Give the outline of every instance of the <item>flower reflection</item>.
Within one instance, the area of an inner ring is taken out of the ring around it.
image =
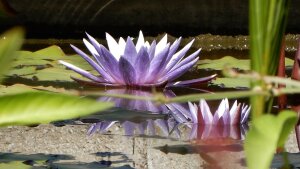
[[[247,125],[238,125],[241,123],[245,123],[249,113],[250,108],[246,106],[237,103],[237,100],[229,111],[229,104],[227,99],[222,100],[222,101],[214,115],[211,114],[208,104],[204,101],[200,101],[200,106],[190,103],[186,104],[180,104],[176,103],[161,105],[156,104],[150,101],[125,99],[109,97],[100,97],[99,101],[110,101],[115,103],[117,107],[125,108],[134,111],[136,110],[147,111],[158,114],[164,114],[168,115],[168,119],[158,119],[154,120],[150,119],[140,122],[136,122],[121,119],[118,121],[102,121],[94,124],[89,128],[88,134],[92,134],[97,131],[101,133],[107,132],[109,128],[115,124],[120,125],[124,128],[125,135],[133,136],[134,135],[158,135],[158,129],[162,132],[164,136],[169,136],[172,134],[177,138],[181,137],[182,132],[181,131],[182,128],[188,128],[188,140],[199,139],[205,140],[214,138],[229,138],[243,140],[247,129]],[[106,91],[111,94],[128,94],[146,97],[153,97],[150,92],[141,90],[123,89],[114,89]],[[167,97],[172,97],[176,95],[170,90],[165,90],[164,92]],[[211,116],[211,121],[207,122],[201,117]],[[240,119],[238,122],[230,119]],[[203,106],[206,111],[201,111]],[[209,113],[209,115],[202,114],[204,113]],[[202,113],[199,118],[198,114]],[[198,117],[200,120],[198,123]]]
[[[89,40],[83,39],[84,43],[94,58],[94,60],[75,46],[71,45],[71,47],[95,69],[101,76],[94,75],[76,66],[64,61],[58,61],[62,64],[74,71],[89,79],[91,81],[85,81],[87,83],[92,83],[96,85],[125,86],[155,86],[170,85],[185,85],[208,81],[215,77],[215,75],[207,77],[185,81],[186,82],[170,83],[174,80],[182,75],[195,65],[199,59],[198,56],[200,49],[184,58],[184,57],[193,44],[194,40],[190,42],[180,50],[176,52],[179,47],[181,40],[181,38],[175,40],[173,44],[167,43],[167,34],[156,44],[155,39],[151,44],[147,41],[145,41],[142,32],[140,31],[136,45],[133,43],[132,38],[128,37],[126,41],[121,37],[117,43],[112,36],[107,33],[106,38],[109,50],[99,43],[91,36],[87,34]],[[72,79],[83,82],[83,81],[75,78]]]
[[[158,129],[162,132],[165,137],[169,135],[171,130],[177,138],[179,135],[179,131],[176,127],[177,123],[172,116],[167,119],[168,120],[162,119],[157,119],[155,120],[149,119],[143,122],[139,123],[134,122],[130,121],[124,121],[121,119],[118,121],[103,121],[93,124],[88,131],[88,134],[92,134],[98,131],[98,132],[103,133],[107,132],[110,127],[117,123],[121,125],[124,129],[125,135],[132,136],[137,134],[140,135],[157,135]],[[117,107],[123,108],[134,111],[141,110],[141,111],[150,112],[154,114],[169,114],[169,110],[166,105],[159,105],[151,101],[137,100],[124,99],[120,98],[106,97],[101,97],[97,100],[104,102],[107,101],[114,102]],[[113,89],[106,91],[106,93],[113,94],[127,94],[140,96],[147,97],[152,97],[152,94],[150,92],[141,90],[125,89]]]

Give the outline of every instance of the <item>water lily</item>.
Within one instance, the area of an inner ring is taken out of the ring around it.
[[[191,127],[191,131],[189,134],[189,139],[192,140],[194,139],[203,140],[220,139],[229,138],[237,140],[244,140],[245,138],[246,133],[248,130],[248,125],[246,122],[245,124],[237,125],[208,125],[192,124]]]
[[[182,106],[171,104],[169,104],[168,107],[171,111],[175,118],[181,123],[187,122],[203,124],[204,125],[233,125],[246,123],[249,115],[250,110],[250,106],[249,106],[239,103],[238,104],[236,100],[230,110],[228,99],[223,99],[215,113],[212,113],[209,106],[205,100],[201,99],[198,106],[194,102],[194,104],[190,102],[188,104],[188,108],[185,107],[181,105]]]
[[[91,36],[87,34],[88,39],[82,39],[85,45],[93,56],[94,60],[81,50],[71,44],[71,47],[97,71],[100,75],[95,75],[74,65],[71,64],[64,61],[58,61],[62,64],[85,77],[91,81],[87,81],[75,78],[72,79],[82,82],[99,85],[122,86],[161,86],[170,84],[173,85],[185,85],[208,81],[215,77],[215,75],[207,77],[181,82],[174,83],[173,80],[174,80],[182,75],[195,65],[198,60],[198,56],[200,49],[185,57],[186,54],[191,47],[194,41],[194,39],[177,52],[182,38],[176,39],[172,44],[167,41],[167,35],[164,36],[157,44],[155,40],[150,44],[147,40],[146,42],[141,31],[135,45],[131,37],[127,37],[126,41],[121,37],[118,42],[110,35],[106,32],[106,38],[108,46],[108,49],[99,43]]]

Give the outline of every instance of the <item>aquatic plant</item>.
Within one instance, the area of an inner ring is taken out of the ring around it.
[[[191,126],[191,130],[189,134],[189,139],[192,140],[196,139],[199,140],[204,140],[219,139],[230,138],[236,140],[244,140],[245,138],[246,133],[249,129],[249,127],[247,123],[246,124],[236,125],[206,125],[192,124]]]
[[[199,49],[185,58],[184,57],[193,44],[194,40],[190,42],[180,50],[176,52],[179,47],[181,40],[181,38],[175,40],[172,44],[167,42],[167,35],[164,36],[157,44],[155,40],[150,44],[148,41],[145,41],[141,30],[135,46],[131,37],[127,37],[126,41],[121,37],[118,42],[110,35],[106,32],[106,38],[108,46],[108,49],[99,43],[91,36],[87,34],[88,39],[83,39],[84,43],[94,58],[94,60],[81,50],[71,44],[71,47],[95,69],[101,76],[94,75],[91,73],[76,66],[61,60],[59,62],[74,71],[89,79],[91,81],[85,81],[73,77],[73,79],[81,82],[90,83],[98,85],[121,86],[162,86],[166,85],[182,75],[195,65],[199,58],[197,57],[201,49]],[[197,83],[210,80],[216,76],[210,76],[181,83],[185,85],[192,83]],[[173,82],[172,85],[176,85]]]
[[[250,106],[244,105],[246,104],[237,103],[237,101],[235,101],[230,110],[229,103],[228,99],[223,99],[219,105],[219,106],[215,113],[212,113],[209,106],[205,100],[201,99],[199,102],[199,106],[194,103],[188,102],[189,109],[185,109],[184,107],[178,107],[178,105],[174,104],[168,104],[168,108],[170,109],[172,113],[179,122],[186,122],[197,123],[207,125],[231,125],[242,124],[247,122],[250,110]],[[189,121],[185,120],[189,118]]]

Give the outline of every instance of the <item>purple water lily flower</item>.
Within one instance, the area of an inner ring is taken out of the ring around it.
[[[235,101],[230,110],[229,105],[228,99],[223,99],[215,113],[212,113],[207,103],[204,99],[200,99],[199,106],[190,102],[188,104],[188,109],[186,106],[182,105],[171,104],[167,105],[173,115],[178,122],[183,123],[189,122],[193,123],[197,123],[205,125],[231,125],[242,124],[247,122],[250,110],[250,106],[238,103]]]
[[[189,140],[198,139],[204,140],[211,139],[230,138],[238,140],[244,140],[245,138],[246,133],[248,130],[248,124],[234,125],[208,125],[192,124],[191,131],[189,134]]]
[[[76,81],[98,85],[123,86],[161,86],[170,84],[173,85],[178,85],[183,84],[183,85],[199,83],[200,82],[206,82],[214,78],[216,75],[182,82],[175,83],[171,82],[182,75],[195,65],[198,60],[198,56],[200,49],[184,58],[187,52],[193,44],[194,40],[190,42],[180,50],[176,52],[179,47],[181,40],[181,38],[175,40],[172,44],[167,42],[167,35],[164,36],[157,44],[155,40],[150,44],[148,41],[145,41],[141,30],[136,44],[134,44],[132,38],[128,37],[126,41],[121,37],[118,42],[110,35],[106,32],[106,36],[108,47],[108,49],[99,43],[91,36],[87,33],[88,40],[84,39],[82,40],[95,59],[90,58],[87,54],[71,44],[71,47],[95,69],[100,75],[95,75],[80,68],[64,61],[58,61],[62,64],[85,77],[89,79],[90,81],[83,80],[72,77]]]

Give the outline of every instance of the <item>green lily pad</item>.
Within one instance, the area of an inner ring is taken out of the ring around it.
[[[250,60],[248,59],[238,59],[231,56],[226,56],[224,57],[219,59],[213,60],[207,59],[203,60],[199,60],[197,64],[198,64],[197,67],[199,69],[208,69],[219,70],[223,70],[224,68],[224,66],[226,66],[239,69],[242,70],[250,70]],[[294,61],[292,59],[286,58],[285,59],[285,65],[288,66],[292,66]]]
[[[43,83],[44,82],[53,82],[58,83],[63,82],[74,83],[70,76],[81,78],[81,75],[80,75],[60,64],[59,64],[58,60],[63,60],[70,63],[75,65],[96,75],[98,74],[85,60],[78,55],[71,55],[67,56],[61,49],[60,47],[54,45],[34,52],[26,51],[18,51],[19,56],[13,63],[13,69],[5,75],[9,78],[12,77],[16,77],[16,76],[21,78]]]
[[[57,88],[50,86],[46,87],[42,86],[31,86],[20,84],[13,84],[15,85],[8,86],[0,85],[0,95],[15,94],[23,93],[27,92],[40,91],[46,91],[60,93],[76,95],[79,95],[79,92],[75,90],[67,90],[63,88]]]
[[[229,88],[250,88],[250,80],[248,79],[229,78],[217,78],[214,80],[212,80],[210,84],[215,85],[222,87]]]

